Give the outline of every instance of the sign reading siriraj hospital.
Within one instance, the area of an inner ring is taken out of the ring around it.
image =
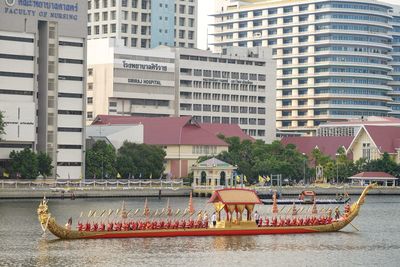
[[[174,87],[175,82],[173,81],[175,80],[166,80],[152,79],[132,78],[114,77],[114,83],[125,84],[130,84],[133,86],[137,85],[152,86],[159,86]]]
[[[0,0],[0,13],[2,13],[14,16],[37,17],[46,19],[63,20],[70,20],[77,21],[81,12],[79,4],[80,1],[50,0]],[[87,1],[82,1],[82,3],[87,3]]]

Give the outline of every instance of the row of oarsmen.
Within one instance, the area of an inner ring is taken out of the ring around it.
[[[257,225],[260,227],[266,227],[271,226],[275,227],[284,226],[300,226],[321,225],[328,224],[332,223],[333,219],[329,217],[322,216],[318,218],[315,216],[311,216],[313,217],[299,218],[294,217],[290,218],[285,218],[281,217],[278,219],[277,217],[273,217],[271,220],[267,217],[266,217],[264,222],[262,218],[261,218],[257,221]]]
[[[90,222],[83,223],[79,222],[77,226],[78,231],[119,231],[142,230],[165,229],[173,229],[196,228],[208,228],[208,221],[195,220],[191,220],[187,221],[182,219],[183,220],[174,220],[176,221],[168,220],[167,222],[161,221],[136,221],[112,222],[108,222],[107,225],[103,222],[99,223],[95,222],[91,224]]]

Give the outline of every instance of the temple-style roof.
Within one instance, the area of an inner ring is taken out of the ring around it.
[[[198,164],[198,166],[203,167],[233,167],[233,166],[229,164],[214,157],[207,160],[203,161]]]
[[[262,203],[257,195],[255,191],[247,189],[227,188],[228,189],[224,189],[216,190],[209,200],[209,203],[221,202],[224,204],[262,204]]]

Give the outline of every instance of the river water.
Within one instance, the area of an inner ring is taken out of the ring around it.
[[[358,232],[349,226],[340,232],[316,234],[256,236],[226,237],[193,237],[130,239],[81,240],[59,241],[49,233],[43,239],[36,215],[38,200],[30,200],[0,201],[0,266],[171,266],[400,266],[400,198],[393,196],[368,196],[359,216],[353,223],[360,231]],[[64,224],[71,215],[74,219],[74,224],[83,210],[87,216],[88,210],[116,208],[121,207],[121,199],[82,199],[70,200],[49,200],[50,210],[60,224]],[[149,199],[148,204],[151,209],[161,209],[166,206],[167,199]],[[140,198],[126,199],[127,209],[143,207],[144,199]],[[171,206],[183,209],[187,206],[187,198],[170,198]],[[207,198],[194,198],[194,208],[211,210],[211,206],[206,206]],[[270,213],[271,206],[260,206],[256,209],[262,214]]]

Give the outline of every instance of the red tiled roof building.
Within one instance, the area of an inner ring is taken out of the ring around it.
[[[238,125],[226,124],[220,124],[198,123],[193,120],[191,116],[179,117],[142,117],[126,116],[104,115],[98,115],[94,120],[92,125],[108,125],[143,124],[144,128],[143,138],[145,144],[158,145],[165,147],[167,153],[166,160],[166,173],[173,178],[184,177],[190,172],[190,168],[196,161],[199,156],[208,155],[215,155],[228,149],[228,144],[218,137],[218,133],[228,137],[238,136],[241,140],[254,140],[252,137],[244,133]]]

